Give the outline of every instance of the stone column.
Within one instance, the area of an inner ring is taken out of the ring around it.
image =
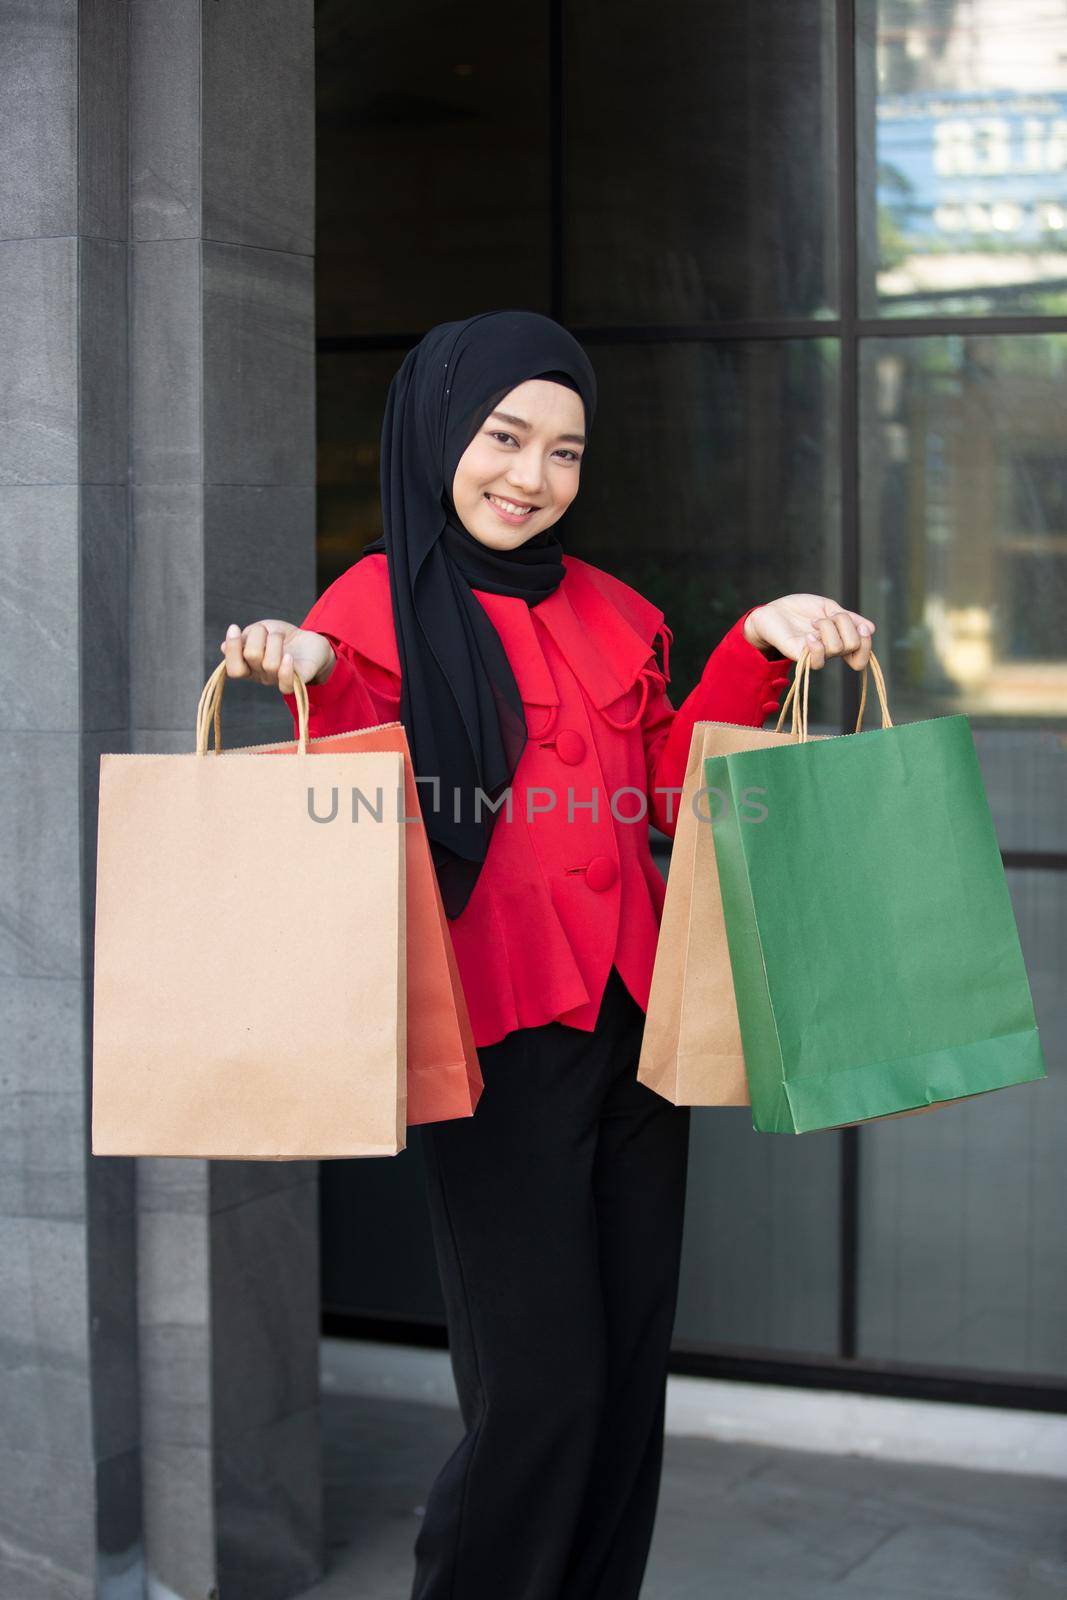
[[[227,623],[270,613],[300,617],[314,594],[313,221],[313,0],[0,0],[0,520],[3,644],[0,654],[0,1378],[0,1593],[28,1600],[76,1596],[270,1597],[297,1594],[319,1575],[317,1164],[102,1159],[89,1154],[96,791],[101,750],[190,751],[196,703]],[[233,684],[223,712],[227,744],[287,735],[290,718],[276,694]],[[276,910],[249,906],[250,939]]]

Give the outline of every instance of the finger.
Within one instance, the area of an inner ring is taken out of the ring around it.
[[[294,665],[291,653],[287,652],[282,655],[278,670],[277,681],[279,691],[283,694],[295,694]]]
[[[813,670],[818,670],[824,666],[826,659],[825,649],[819,634],[809,629],[804,641],[809,653],[810,665]]]
[[[277,630],[271,629],[268,633],[260,670],[265,681],[276,681],[277,673],[283,651],[284,639],[283,633]]]
[[[242,678],[250,676],[250,670],[244,659],[242,630],[235,622],[228,626],[226,637],[221,646],[226,667],[226,677],[231,678]]]
[[[871,654],[871,641],[869,637],[861,637],[859,649],[854,652],[850,652],[846,655],[845,659],[850,668],[856,671],[862,671],[868,664]]]
[[[260,682],[260,670],[267,639],[267,629],[261,621],[248,626],[244,631],[244,641],[243,654],[253,676]]]
[[[844,658],[849,667],[857,671],[862,670],[870,654],[870,638],[862,638],[850,612],[842,611],[833,618],[844,647]]]
[[[827,659],[842,654],[844,647],[833,618],[821,617],[816,620],[814,625],[819,635]]]
[[[875,630],[875,624],[860,613],[849,610],[846,614],[855,627],[860,643],[858,652],[847,655],[846,659],[849,666],[855,671],[863,671],[869,662],[872,651],[872,636]]]

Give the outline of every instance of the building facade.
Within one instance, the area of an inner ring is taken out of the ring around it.
[[[372,9],[326,0],[43,0],[0,10],[0,536],[5,626],[0,886],[0,1594],[21,1600],[296,1596],[322,1571],[319,1327],[440,1341],[444,1324],[422,1196],[418,1138],[393,1162],[251,1164],[94,1158],[90,1152],[95,811],[100,752],[191,750],[197,701],[228,622],[302,614],[378,531],[378,435],[387,385],[405,350],[434,322],[516,304],[556,315],[586,344],[602,387],[596,439],[572,522],[582,552],[655,598],[674,630],[672,694],[682,699],[715,641],[745,606],[798,588],[831,594],[874,618],[895,721],[963,711],[972,721],[1033,986],[1049,1079],[917,1118],[781,1141],[754,1134],[744,1110],[695,1113],[677,1370],[1064,1409],[1067,1392],[1065,969],[1067,867],[1067,0],[771,0],[759,6],[673,4],[655,20],[633,0],[557,0],[503,14],[456,1]],[[231,743],[288,736],[281,699],[235,684],[225,704]],[[859,683],[832,663],[812,687],[812,724],[834,733],[854,726]],[[359,1227],[370,1206],[392,1220],[384,1239]]]

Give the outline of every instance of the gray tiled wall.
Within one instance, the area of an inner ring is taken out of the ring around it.
[[[312,0],[137,0],[35,0],[33,7],[0,3],[0,350],[0,604],[7,646],[0,654],[0,1482],[0,1593],[24,1600],[159,1593],[267,1600],[303,1590],[319,1572],[317,1166],[92,1157],[89,1152],[95,831],[99,755],[106,750],[189,751],[196,703],[228,620],[303,614],[314,595],[313,186]],[[278,697],[243,685],[230,688],[224,720],[227,743],[287,735],[290,719]]]

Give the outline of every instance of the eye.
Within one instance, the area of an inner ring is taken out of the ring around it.
[[[487,430],[488,436],[496,440],[502,440],[506,442],[519,443],[514,435],[502,430]],[[582,459],[580,453],[564,448],[557,452],[557,454],[567,458],[569,463],[579,463]]]

